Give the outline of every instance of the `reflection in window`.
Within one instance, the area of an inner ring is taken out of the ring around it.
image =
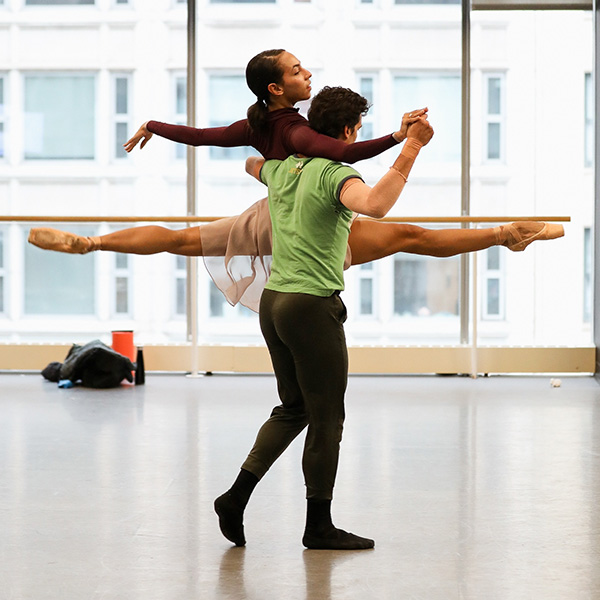
[[[254,97],[247,87],[245,77],[241,75],[211,75],[209,79],[209,95],[210,127],[226,126],[245,117],[248,107],[256,101]],[[250,148],[224,148],[210,147],[210,155],[211,159],[226,160],[243,160],[254,153]]]
[[[25,109],[25,159],[93,159],[95,155],[95,78],[90,75],[29,75],[24,77]]]
[[[428,146],[427,152],[422,153],[419,157],[419,162],[459,162],[461,155],[461,87],[459,74],[446,74],[425,73],[416,75],[394,77],[394,87],[393,98],[402,98],[401,103],[396,103],[398,112],[395,116],[397,123],[401,122],[402,116],[405,111],[413,108],[428,107],[431,114],[435,114],[435,143]]]
[[[115,158],[124,158],[128,155],[123,146],[129,137],[130,125],[130,78],[126,75],[116,75],[114,78],[114,129],[115,141],[114,154]]]
[[[420,255],[411,256],[397,255],[394,259],[394,314],[402,316],[410,316],[427,317],[435,315],[445,316],[458,315],[458,296],[459,262],[457,258],[432,260]]]
[[[585,137],[584,162],[585,166],[589,167],[593,166],[594,154],[594,100],[593,79],[591,73],[585,73],[585,105],[584,109],[585,117],[585,129],[584,133]]]
[[[25,269],[24,282],[25,290],[24,311],[26,315],[95,315],[95,284],[96,278],[94,252],[87,255],[72,255],[42,250],[24,241],[24,263]],[[73,233],[84,236],[95,235],[95,231],[90,227],[73,225],[70,229]]]

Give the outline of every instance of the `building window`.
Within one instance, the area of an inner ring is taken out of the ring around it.
[[[429,259],[421,255],[407,256],[402,254],[394,256],[394,314],[401,316],[428,317],[433,315],[448,316],[458,316],[458,283],[459,263],[456,258],[444,259]]]
[[[126,254],[116,253],[114,257],[114,284],[113,311],[114,315],[122,316],[130,314],[130,293],[131,283],[130,256]]]
[[[187,124],[187,80],[185,76],[179,75],[174,76],[174,122],[179,125],[183,125]],[[186,157],[187,148],[185,144],[175,143],[175,159],[185,159]]]
[[[95,152],[95,77],[90,75],[27,75],[24,79],[25,109],[24,121],[25,159],[94,159]]]
[[[95,315],[95,285],[96,277],[94,252],[83,256],[44,251],[24,241],[24,314],[29,315]],[[76,234],[86,236],[96,235],[92,227],[74,225],[69,229]]]
[[[367,263],[361,265],[358,272],[359,284],[359,315],[364,316],[371,316],[375,314],[375,270],[373,262]]]
[[[229,319],[246,318],[256,318],[256,313],[239,303],[234,306],[232,306],[228,303],[223,294],[211,280],[209,284],[209,305],[210,317],[216,317]]]
[[[501,319],[504,315],[504,281],[502,265],[503,261],[499,246],[493,246],[485,251],[484,256],[484,264],[482,276],[482,319]]]
[[[130,90],[131,88],[129,75],[118,74],[113,77],[114,107],[114,157],[118,159],[127,157],[127,153],[122,145],[128,140],[131,127],[130,112]]]
[[[211,127],[226,126],[245,117],[248,107],[256,101],[246,84],[245,77],[241,75],[210,75],[209,80],[209,123]],[[226,148],[210,147],[210,158],[217,160],[243,160],[256,152],[249,148]]]
[[[6,279],[5,260],[4,252],[5,248],[5,231],[0,230],[0,314],[4,314],[6,312],[5,297],[5,283]]]
[[[505,161],[504,150],[504,116],[505,112],[504,103],[504,76],[501,74],[486,74],[484,77],[484,97],[485,101],[484,112],[484,130],[485,140],[484,144],[485,160],[492,161]]]
[[[586,323],[590,323],[592,319],[593,293],[592,257],[593,245],[592,241],[591,228],[587,227],[584,230],[584,251],[583,264],[584,268],[583,297],[583,321]]]
[[[375,104],[375,91],[376,79],[374,75],[366,74],[358,76],[359,93],[369,102],[371,107],[368,113],[363,118],[362,123],[362,127],[359,134],[361,139],[366,140],[372,139],[376,137],[375,132],[375,117],[376,113]]]
[[[186,270],[186,257],[182,256],[175,256],[175,308],[174,313],[178,316],[184,316],[186,313],[187,302],[186,301],[186,295],[187,291],[186,284],[187,271]]]
[[[427,5],[434,4],[460,4],[460,0],[395,0],[395,5],[404,4],[429,4]]]
[[[26,0],[25,5],[54,5],[58,6],[75,5],[94,5],[96,0]]]
[[[404,112],[414,109],[428,107],[431,114],[435,116],[435,144],[431,144],[419,157],[419,162],[448,162],[459,163],[461,156],[461,89],[460,76],[456,74],[423,73],[423,74],[395,76],[394,81],[394,90],[393,97],[402,99],[402,107],[398,106],[395,118],[396,122],[400,123]]]
[[[584,163],[585,167],[592,167],[594,163],[594,98],[593,79],[591,73],[585,73],[585,105],[584,109],[585,119],[585,136]]]
[[[5,122],[6,118],[5,99],[6,94],[5,87],[5,76],[0,74],[0,159],[5,157],[5,150],[6,146],[5,135]]]

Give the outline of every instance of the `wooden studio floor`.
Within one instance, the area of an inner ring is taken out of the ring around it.
[[[259,484],[245,514],[247,547],[235,548],[221,536],[211,504],[232,483],[260,425],[278,401],[272,376],[223,376],[189,378],[182,375],[147,374],[146,385],[103,391],[80,388],[62,389],[36,375],[0,374],[0,600],[246,600],[454,600],[595,600],[600,599],[600,385],[591,377],[563,377],[560,388],[551,388],[548,377],[350,377],[347,398],[347,417],[333,508],[335,525],[376,540],[375,550],[343,552],[305,550],[301,544],[305,504],[300,464],[302,442],[299,438]]]

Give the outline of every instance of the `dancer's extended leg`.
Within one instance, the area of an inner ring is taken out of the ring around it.
[[[475,229],[427,229],[413,225],[398,223],[388,223],[358,218],[353,223],[349,239],[353,265],[365,263],[400,252],[440,257],[448,257],[463,253],[481,250],[496,245],[504,245],[514,251],[522,251],[534,240],[554,239],[564,235],[563,225],[529,221],[518,222],[491,228]]]
[[[100,250],[145,255],[167,252],[174,254],[188,256],[202,256],[202,250],[199,231],[199,227],[192,227],[178,230],[174,230],[159,226],[143,226],[119,230],[106,235],[85,237],[68,232],[49,228],[31,228],[28,241],[37,246],[44,249],[68,253],[84,254],[96,250]]]

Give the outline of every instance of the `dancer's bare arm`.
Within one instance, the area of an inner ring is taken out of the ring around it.
[[[433,129],[424,115],[410,125],[408,138],[400,154],[394,163],[393,167],[383,176],[375,186],[371,188],[363,182],[355,179],[350,179],[344,184],[339,200],[349,209],[357,213],[376,218],[384,217],[395,203],[400,195],[420,148],[428,143],[433,135]]]
[[[263,157],[251,156],[246,159],[246,164],[245,168],[247,173],[254,177],[259,181],[261,181],[260,176],[260,171],[265,161]]]

